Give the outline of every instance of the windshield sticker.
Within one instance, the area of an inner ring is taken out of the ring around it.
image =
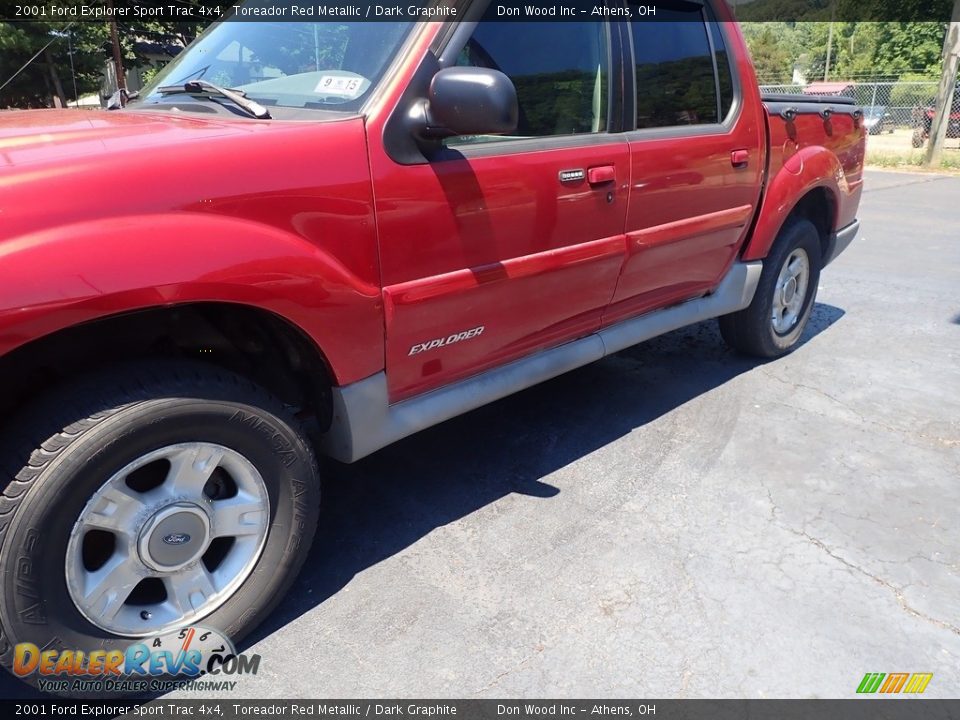
[[[320,79],[313,92],[320,94],[349,98],[354,98],[358,96],[364,81],[363,77],[344,77],[340,76],[324,75]]]

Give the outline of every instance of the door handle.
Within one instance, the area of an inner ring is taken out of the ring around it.
[[[589,184],[595,186],[614,182],[616,178],[614,165],[606,165],[589,168],[587,172],[587,180]]]
[[[749,163],[749,150],[743,149],[731,151],[731,163],[734,168],[746,168]]]

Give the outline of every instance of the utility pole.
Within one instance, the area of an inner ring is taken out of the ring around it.
[[[114,18],[114,13],[113,0],[107,0],[107,5],[110,16],[110,25],[115,71],[121,106],[125,106],[127,97],[126,80],[123,66],[121,49],[117,24]]]
[[[829,25],[827,50],[824,73],[824,82],[828,82],[831,61],[833,41],[834,25],[836,7],[835,3],[831,3],[831,17]]]
[[[923,165],[930,167],[940,166],[944,146],[956,95],[958,68],[960,64],[960,0],[955,0],[951,20],[948,26],[942,54],[943,64],[941,79],[938,90],[935,110],[931,126],[929,143]],[[956,109],[960,113],[960,106]]]
[[[831,60],[833,37],[833,32],[834,24],[832,20],[829,25],[827,50],[823,81],[828,82]]]

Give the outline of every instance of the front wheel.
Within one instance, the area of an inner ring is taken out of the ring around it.
[[[0,648],[0,661],[11,670],[16,643],[84,652],[122,645],[199,623],[238,641],[276,605],[305,559],[315,529],[319,503],[319,483],[313,455],[295,419],[277,399],[242,377],[208,366],[184,363],[134,368],[117,374],[92,378],[40,402],[29,415],[8,432],[0,468],[7,469],[8,482],[0,499],[0,618],[5,642]]]
[[[761,276],[752,302],[746,309],[719,318],[720,331],[725,341],[734,349],[746,354],[764,358],[773,358],[786,354],[796,347],[811,314],[817,291],[822,260],[819,234],[815,226],[807,219],[795,219],[785,225],[764,262]]]

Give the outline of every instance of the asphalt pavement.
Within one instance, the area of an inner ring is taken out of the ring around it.
[[[240,678],[232,697],[286,698],[705,697],[852,697],[865,672],[933,672],[925,697],[960,697],[960,177],[871,172],[861,208],[862,236],[822,275],[817,307],[800,349],[786,358],[762,364],[727,351],[712,321],[674,332],[400,442],[350,467],[328,463],[322,523],[307,566],[288,598],[242,649],[262,655],[259,674]],[[3,696],[16,693],[7,677],[0,686]]]

